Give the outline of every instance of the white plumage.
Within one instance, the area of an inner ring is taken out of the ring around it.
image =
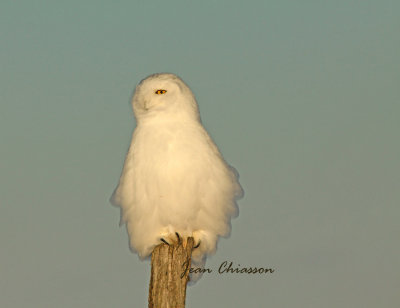
[[[204,262],[206,256],[215,253],[218,237],[228,237],[231,228],[230,224],[231,218],[238,215],[236,200],[243,195],[236,171],[225,162],[218,149],[202,125],[196,100],[188,86],[176,75],[163,73],[152,75],[141,81],[136,88],[132,102],[137,125],[133,133],[131,145],[127,154],[119,183],[111,198],[111,203],[121,208],[121,224],[125,223],[129,236],[131,250],[136,251],[141,259],[148,257],[156,245],[160,244],[161,237],[167,241],[176,240],[176,232],[183,237],[194,236],[196,246],[200,242],[199,247],[193,250],[192,259],[195,265]]]

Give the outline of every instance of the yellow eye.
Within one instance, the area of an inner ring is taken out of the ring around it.
[[[168,91],[161,89],[157,90],[156,89],[155,94],[164,94]]]

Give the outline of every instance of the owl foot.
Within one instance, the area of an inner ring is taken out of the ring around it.
[[[163,238],[159,239],[164,243],[168,245],[169,246],[171,245]]]
[[[198,244],[193,247],[193,249],[198,248],[200,246],[201,242],[200,239],[198,243]]]
[[[171,239],[170,237],[168,238],[169,242],[164,238],[160,238],[160,242],[161,241],[169,246],[170,246],[170,243],[171,241],[174,242],[174,239]],[[180,233],[176,232],[175,233],[177,240],[178,245],[180,245],[182,242],[182,237],[178,234]]]
[[[182,243],[182,239],[179,234],[178,232],[175,232],[176,235],[178,240],[178,244],[181,244]]]

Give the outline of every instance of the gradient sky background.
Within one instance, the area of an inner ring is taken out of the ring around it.
[[[149,262],[141,262],[129,251],[125,229],[118,227],[119,211],[107,202],[117,183],[135,122],[129,103],[135,85],[144,77],[154,72],[171,72],[180,75],[192,88],[198,100],[203,122],[229,163],[236,167],[246,194],[240,202],[240,217],[234,220],[232,237],[220,241],[217,254],[208,260],[208,267],[216,271],[221,261],[230,260],[242,266],[266,266],[277,270],[271,275],[227,275],[209,274],[188,290],[187,307],[397,307],[400,303],[400,137],[400,1],[277,1],[103,1],[3,1],[0,7],[0,307],[146,307],[150,267]]]

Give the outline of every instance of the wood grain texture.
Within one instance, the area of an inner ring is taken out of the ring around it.
[[[151,276],[149,289],[148,308],[185,308],[186,288],[189,278],[189,271],[185,271],[185,267],[190,269],[191,263],[191,257],[194,241],[192,237],[190,237],[186,240],[180,240],[169,245],[163,243],[155,247],[152,254],[151,263]]]

